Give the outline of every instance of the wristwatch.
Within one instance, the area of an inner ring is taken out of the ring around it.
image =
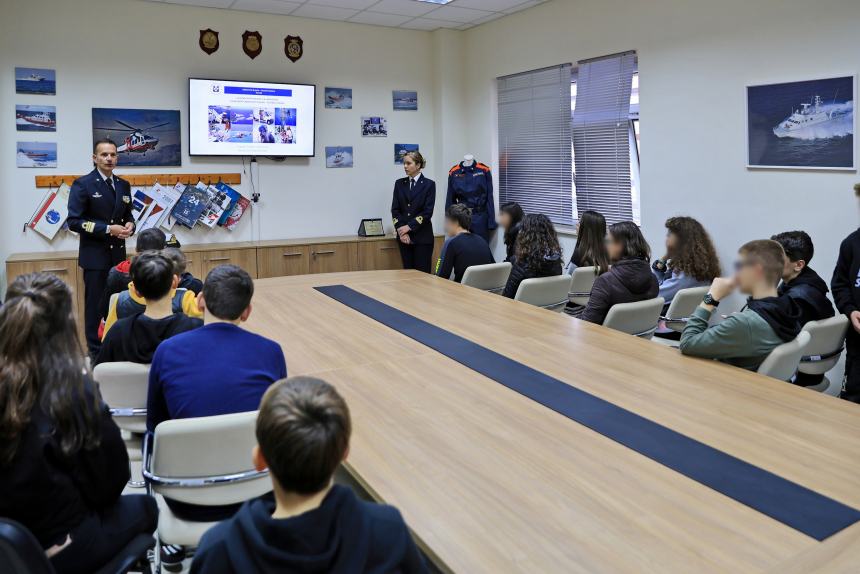
[[[708,293],[704,296],[703,301],[704,305],[708,305],[716,307],[719,305],[719,301],[714,298],[711,294],[712,293]]]

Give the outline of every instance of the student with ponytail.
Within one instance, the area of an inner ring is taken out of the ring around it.
[[[36,536],[59,574],[93,572],[110,560],[138,533],[153,533],[158,519],[154,499],[144,495],[120,496],[130,474],[125,444],[87,369],[72,313],[72,296],[68,286],[52,274],[36,273],[17,277],[8,288],[6,301],[0,309],[0,492],[0,515],[21,522]]]

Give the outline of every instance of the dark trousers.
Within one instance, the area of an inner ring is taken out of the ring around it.
[[[106,288],[109,269],[83,269],[85,290],[85,300],[84,321],[85,333],[88,349],[91,356],[95,356],[102,345],[98,335],[101,318],[101,302]]]
[[[433,243],[427,244],[405,244],[399,241],[398,242],[404,269],[415,269],[427,273],[431,273],[432,265],[432,258],[434,247]]]
[[[860,403],[860,335],[854,330],[852,326],[849,326],[846,342],[846,352],[845,373],[843,381],[843,387],[839,397],[856,403]]]
[[[116,504],[99,514],[93,513],[71,532],[72,543],[52,558],[51,562],[58,574],[81,574],[94,572],[111,560],[132,540],[140,534],[151,534],[156,530],[158,514],[157,505],[154,498],[146,495],[126,495],[120,497]]]

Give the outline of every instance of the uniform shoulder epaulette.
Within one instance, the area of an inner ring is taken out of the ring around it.
[[[449,175],[453,174],[454,173],[460,169],[460,164],[455,164],[449,171]]]
[[[477,162],[476,165],[477,168],[482,170],[483,171],[490,171],[491,169],[490,167],[485,164],[481,163],[482,162]]]

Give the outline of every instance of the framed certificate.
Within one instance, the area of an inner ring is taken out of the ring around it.
[[[382,219],[362,219],[358,232],[359,237],[367,237],[384,236],[385,234]]]

